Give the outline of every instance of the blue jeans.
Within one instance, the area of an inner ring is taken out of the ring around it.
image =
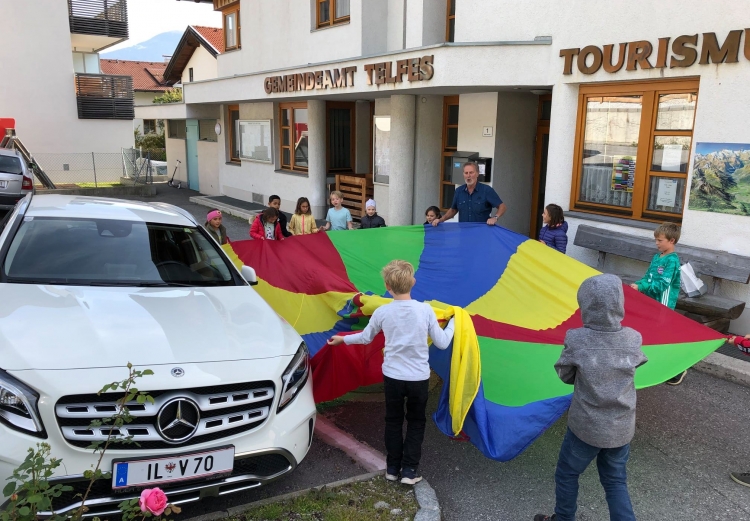
[[[610,514],[610,521],[636,521],[627,487],[626,466],[630,451],[629,444],[616,448],[600,448],[591,446],[580,439],[568,428],[560,450],[555,476],[556,488],[556,503],[555,510],[557,521],[575,521],[580,475],[596,457],[600,481],[605,491]]]

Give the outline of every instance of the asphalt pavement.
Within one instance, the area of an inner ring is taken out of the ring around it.
[[[729,476],[729,471],[750,471],[750,438],[748,406],[750,402],[750,389],[691,370],[683,384],[677,387],[662,385],[638,391],[637,430],[631,446],[631,459],[628,467],[630,492],[638,521],[693,520],[750,520],[750,489],[734,483]],[[552,513],[554,506],[554,471],[566,424],[564,416],[517,458],[503,464],[486,458],[470,443],[454,441],[443,435],[430,420],[427,425],[421,467],[422,473],[436,491],[446,520],[530,521],[536,513]],[[326,414],[338,427],[383,452],[384,405],[381,401],[369,402],[353,401],[327,409]],[[603,491],[599,484],[596,469],[593,464],[581,478],[578,521],[601,521],[609,518]],[[428,410],[430,414],[436,410],[439,391],[437,386],[431,392]]]
[[[151,201],[157,201],[174,205],[184,209],[191,213],[200,224],[205,223],[207,214],[210,209],[204,206],[190,202],[190,197],[201,196],[199,192],[187,189],[178,189],[170,187],[165,183],[156,183],[156,196],[147,198],[140,196],[117,196],[121,199]],[[246,220],[225,214],[222,221],[227,230],[227,234],[231,240],[241,240],[250,239],[249,234],[250,225]]]

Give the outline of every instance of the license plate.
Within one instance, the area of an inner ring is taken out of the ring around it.
[[[8,181],[6,180],[0,180],[0,189],[6,189]]]
[[[153,486],[204,478],[222,474],[229,474],[233,471],[234,459],[234,446],[219,449],[166,457],[137,460],[117,461],[113,463],[112,486],[114,490],[132,487],[138,487]]]

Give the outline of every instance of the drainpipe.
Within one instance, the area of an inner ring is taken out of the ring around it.
[[[402,25],[403,29],[402,34],[402,49],[406,49],[407,22],[407,4],[408,0],[403,0],[403,10]]]

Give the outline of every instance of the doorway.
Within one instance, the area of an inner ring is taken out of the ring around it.
[[[549,133],[551,112],[552,94],[540,96],[539,101],[536,141],[533,186],[529,236],[534,239],[538,239],[540,229],[542,225],[542,214],[544,210],[547,170],[549,139]]]
[[[199,123],[197,119],[188,119],[186,122],[186,155],[188,187],[193,190],[199,191],[199,182],[198,161],[197,144],[199,137]]]

